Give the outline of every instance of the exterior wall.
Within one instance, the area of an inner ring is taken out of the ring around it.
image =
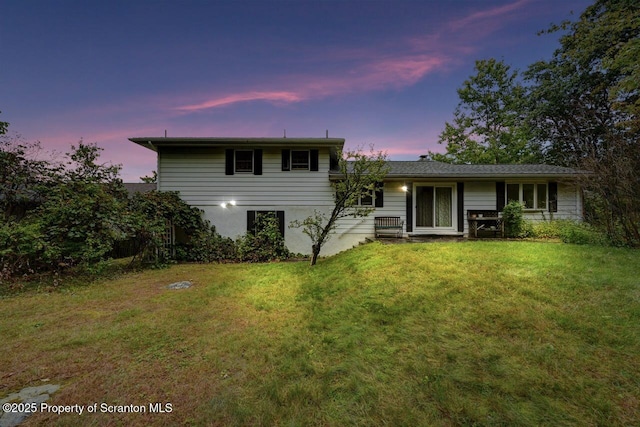
[[[329,148],[322,148],[319,152],[319,171],[281,171],[281,148],[263,148],[263,166],[262,175],[240,173],[225,175],[225,148],[201,148],[191,147],[187,149],[161,149],[158,156],[158,189],[164,191],[178,191],[184,201],[203,210],[207,219],[213,224],[221,235],[234,238],[247,233],[247,211],[256,210],[284,211],[285,225],[285,243],[291,252],[309,254],[311,250],[311,240],[299,229],[287,228],[291,221],[304,219],[317,210],[329,214],[333,204],[333,191],[328,177],[329,163]],[[399,216],[405,223],[404,235],[407,235],[406,201],[407,195],[401,188],[403,183],[398,181],[387,181],[384,185],[384,205],[364,218],[343,218],[322,251],[322,256],[331,255],[350,248],[374,236],[374,216]],[[569,219],[581,219],[582,203],[579,190],[575,186],[558,182],[558,212],[553,213],[538,211],[526,212],[525,217],[530,220]],[[468,236],[467,210],[494,210],[496,206],[495,181],[465,181],[464,186],[464,234]],[[224,208],[220,204],[234,200],[237,205]],[[454,210],[457,199],[454,188]],[[414,184],[422,181],[415,178]],[[455,213],[453,221],[457,224]],[[456,182],[450,179],[446,182]]]
[[[344,250],[348,249],[368,238],[374,238],[374,216],[399,216],[405,223],[404,231],[406,235],[406,210],[405,201],[406,193],[401,190],[402,183],[394,182],[385,182],[383,192],[384,202],[382,208],[376,208],[369,216],[362,218],[356,218],[348,217],[340,220],[334,234],[326,245],[327,252],[335,253]]]
[[[582,202],[579,188],[574,184],[558,182],[558,212],[550,212],[547,210],[533,210],[524,212],[525,219],[532,221],[541,221],[557,219],[582,220]],[[465,182],[464,205],[465,217],[467,210],[496,210],[496,193],[494,181],[482,181],[478,182]],[[469,226],[465,219],[465,235],[468,235]]]
[[[495,210],[497,202],[496,197],[496,184],[492,181],[482,181],[478,182],[464,182],[464,207],[463,211],[464,219],[464,235],[468,235],[469,229],[469,225],[466,219],[468,210]]]
[[[314,209],[328,212],[333,202],[333,192],[328,178],[329,162],[329,149],[319,149],[319,171],[281,171],[281,148],[263,148],[263,168],[262,175],[255,175],[248,173],[237,173],[233,175],[225,175],[225,152],[223,148],[190,148],[186,150],[160,150],[158,163],[159,173],[158,189],[164,191],[179,191],[181,198],[191,205],[203,210],[206,218],[213,224],[221,235],[235,239],[247,231],[247,210],[280,210],[285,212],[285,242],[290,251],[297,253],[309,254],[311,249],[311,240],[298,229],[287,228],[292,220],[301,220],[314,213]],[[323,250],[323,255],[329,255],[351,247],[359,242],[357,233],[353,235],[334,236]],[[236,206],[221,207],[222,202],[236,201]],[[338,233],[348,231],[349,227],[342,226]]]

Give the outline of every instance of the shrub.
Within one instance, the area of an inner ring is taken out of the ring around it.
[[[10,221],[0,224],[0,281],[5,280],[15,275],[32,273],[38,270],[42,267],[42,261],[46,256],[46,243],[39,224],[34,222],[20,221],[21,222]]]
[[[146,193],[138,193],[132,197],[130,204],[132,236],[134,241],[138,242],[141,249],[139,258],[161,263],[171,260],[205,262],[231,260],[236,260],[236,246],[232,239],[220,236],[209,222],[203,218],[201,210],[189,205],[180,198],[178,192],[165,192],[154,191]],[[172,225],[175,227],[177,237],[174,247],[167,246],[163,239],[166,228]]]
[[[274,260],[281,260],[289,258],[291,254],[286,247],[284,243],[284,239],[280,231],[277,217],[272,213],[266,213],[257,216],[255,224],[255,232],[249,231],[237,240],[238,257],[241,261],[256,262],[262,262]]]
[[[226,261],[233,261],[237,259],[237,250],[236,243],[230,238],[220,236],[213,225],[206,229],[199,230],[190,236],[189,243],[176,245],[176,259],[186,261],[209,262],[215,261],[219,262]]]
[[[524,237],[526,229],[525,221],[523,215],[523,205],[519,202],[515,201],[511,201],[504,207],[502,216],[505,229],[505,235],[508,237]]]
[[[565,243],[582,244],[608,245],[610,242],[605,233],[585,222],[581,222],[569,220],[557,220],[553,221],[545,221],[537,223],[533,226],[533,236],[540,238],[557,238],[561,240]]]

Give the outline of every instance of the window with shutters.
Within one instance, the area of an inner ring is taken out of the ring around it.
[[[254,155],[253,150],[235,150],[235,172],[241,173],[244,172],[253,173],[253,159]]]
[[[546,183],[506,183],[506,202],[517,201],[523,204],[525,210],[546,210],[548,205],[548,189]]]
[[[360,197],[358,205],[360,206],[383,207],[383,183],[377,183],[374,190],[366,190]]]
[[[291,150],[291,170],[309,170],[309,164],[310,166],[309,157],[309,150]]]
[[[235,150],[235,171],[238,172],[249,172],[249,173],[253,172],[253,150]]]

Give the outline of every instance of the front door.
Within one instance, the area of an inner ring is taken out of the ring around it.
[[[453,191],[454,187],[450,185],[423,185],[417,184],[415,190],[415,202],[416,214],[415,219],[416,231],[428,229],[453,229],[453,214],[454,210],[453,203]]]

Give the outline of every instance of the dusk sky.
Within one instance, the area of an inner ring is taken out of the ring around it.
[[[473,72],[476,59],[498,58],[521,70],[539,59],[549,59],[558,45],[559,34],[537,36],[538,31],[567,19],[575,20],[593,0],[319,1],[128,1],[0,0],[0,120],[10,122],[9,133],[19,133],[27,141],[39,140],[46,149],[64,153],[81,139],[105,148],[101,160],[123,165],[122,178],[133,183],[156,168],[155,153],[130,142],[128,137],[165,136],[211,136],[282,137],[319,137],[346,138],[348,148],[372,144],[395,160],[412,160],[429,151],[445,151],[436,141],[459,101],[456,91]]]

